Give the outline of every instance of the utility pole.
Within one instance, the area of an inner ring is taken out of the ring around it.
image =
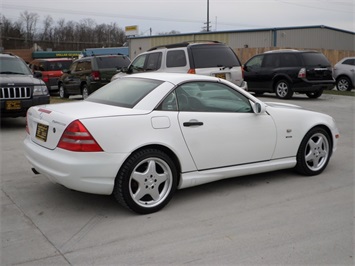
[[[209,0],[207,0],[207,24],[206,22],[207,26],[207,32],[209,32],[209,26],[210,28],[209,23]]]

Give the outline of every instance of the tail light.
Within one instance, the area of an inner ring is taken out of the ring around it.
[[[298,74],[298,78],[306,78],[306,69],[305,68],[301,68]]]
[[[195,69],[189,69],[187,73],[190,74],[196,74],[196,73]]]
[[[95,80],[100,80],[100,72],[98,71],[92,71],[91,74],[92,79]]]
[[[28,123],[28,113],[26,113],[26,130],[27,134],[31,135],[30,134]]]
[[[59,142],[57,147],[60,148],[71,151],[80,152],[99,152],[103,151],[102,149],[86,128],[79,120],[75,120],[66,128]]]

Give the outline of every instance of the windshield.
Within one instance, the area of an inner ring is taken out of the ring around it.
[[[10,58],[0,58],[0,74],[9,74],[28,75],[32,75],[31,71],[30,70],[27,66],[21,59],[14,57]]]
[[[153,90],[158,86],[164,82],[162,81],[130,77],[118,79],[106,85],[98,90],[92,94],[86,99],[87,101],[100,103],[117,106],[123,107],[132,108],[141,100]]]

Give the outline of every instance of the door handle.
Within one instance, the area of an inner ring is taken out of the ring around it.
[[[203,122],[195,121],[191,121],[189,122],[185,122],[184,121],[183,126],[187,127],[194,126],[202,126],[203,124]]]

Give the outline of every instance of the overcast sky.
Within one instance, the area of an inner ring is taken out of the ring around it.
[[[248,29],[290,27],[323,25],[344,30],[355,32],[355,0],[241,0],[0,0],[0,13],[12,21],[18,20],[22,12],[26,11],[39,14],[39,22],[37,26],[41,27],[45,17],[50,14],[56,23],[61,17],[67,21],[79,21],[86,18],[91,18],[98,24],[108,24],[115,23],[124,30],[126,26],[138,25],[140,35],[149,35],[151,29],[153,35],[174,30],[183,33],[200,32],[207,21],[207,2],[209,1],[209,18],[211,31],[222,31]]]

